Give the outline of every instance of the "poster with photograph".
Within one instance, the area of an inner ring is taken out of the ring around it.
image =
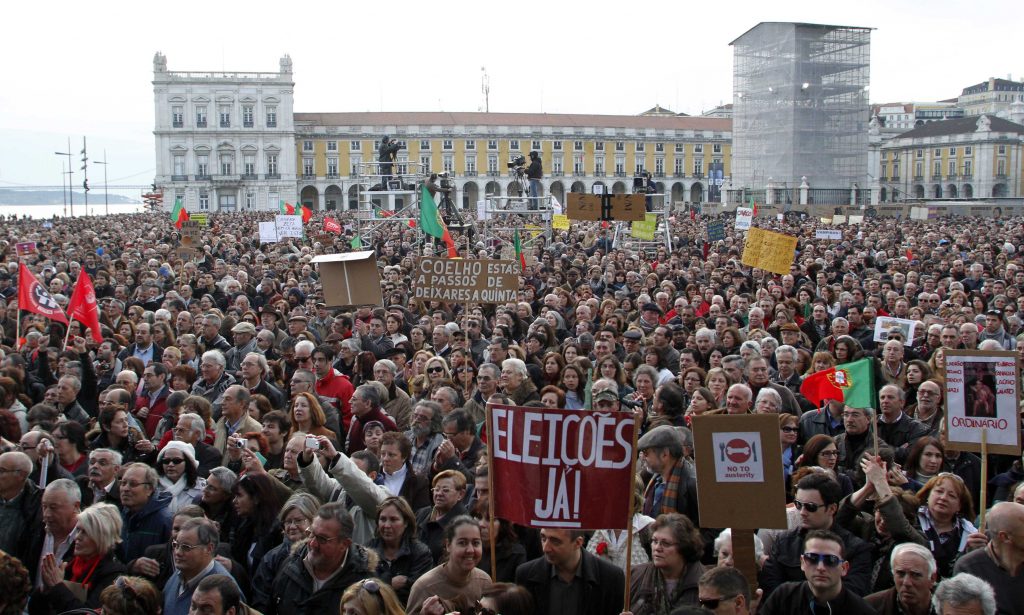
[[[1021,455],[1020,429],[1020,414],[1017,402],[1020,392],[1019,373],[1016,352],[946,351],[946,418],[948,439],[952,449],[974,452],[981,452],[981,433],[986,432],[989,453]]]

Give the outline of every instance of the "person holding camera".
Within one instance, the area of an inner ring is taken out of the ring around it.
[[[541,158],[539,152],[535,151],[529,152],[530,163],[526,170],[526,175],[529,182],[529,194],[530,198],[529,209],[533,210],[539,208],[539,201],[541,185],[540,181],[543,176],[543,170]]]
[[[378,151],[378,159],[381,176],[382,174],[381,186],[383,190],[388,190],[388,184],[392,176],[394,162],[398,152],[401,148],[400,144],[385,134],[381,140]]]

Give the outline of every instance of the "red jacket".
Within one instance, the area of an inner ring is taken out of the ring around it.
[[[322,397],[333,400],[341,416],[343,432],[347,434],[351,420],[351,412],[350,399],[354,392],[355,388],[348,378],[336,370],[332,368],[326,376],[317,380],[315,387],[316,393]]]
[[[149,407],[149,412],[147,416],[143,421],[146,436],[150,438],[154,437],[156,429],[167,409],[166,400],[170,393],[169,388],[165,386],[158,396],[157,400],[150,405],[150,399],[146,393],[145,389],[137,396],[133,413],[137,417],[138,412],[144,407]]]

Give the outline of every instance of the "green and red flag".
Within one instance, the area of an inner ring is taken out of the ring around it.
[[[175,204],[171,214],[171,220],[175,227],[180,230],[183,222],[189,219],[189,215],[184,205],[180,196],[175,198]]]
[[[525,271],[526,267],[526,259],[522,249],[521,241],[518,229],[517,227],[514,232],[513,240],[514,242],[514,247],[517,260],[519,260],[521,266],[521,270]]]
[[[750,207],[752,210],[752,214],[755,218],[756,217],[758,213],[758,209],[756,201],[755,202],[754,198],[752,194],[750,197]]]
[[[295,215],[295,208],[293,205],[286,203],[283,199],[280,202],[280,213],[287,215]]]
[[[805,377],[800,389],[801,394],[812,403],[821,408],[823,402],[827,400],[843,401],[845,405],[856,408],[865,408],[874,407],[875,388],[873,363],[871,357],[840,365],[826,370],[820,371]]]
[[[433,198],[424,184],[421,189],[420,214],[420,225],[424,233],[437,239],[441,239],[447,248],[449,258],[458,258],[458,253],[454,241],[451,236],[447,227],[441,217]]]
[[[313,215],[311,209],[304,204],[301,207],[301,215],[303,223],[304,224],[308,223],[310,219],[311,219]]]

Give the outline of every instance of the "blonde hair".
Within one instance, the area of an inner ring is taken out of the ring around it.
[[[96,544],[99,551],[105,554],[113,550],[121,541],[121,534],[123,522],[120,512],[116,506],[106,503],[97,503],[87,508],[80,513],[78,519],[78,528],[92,539]]]

